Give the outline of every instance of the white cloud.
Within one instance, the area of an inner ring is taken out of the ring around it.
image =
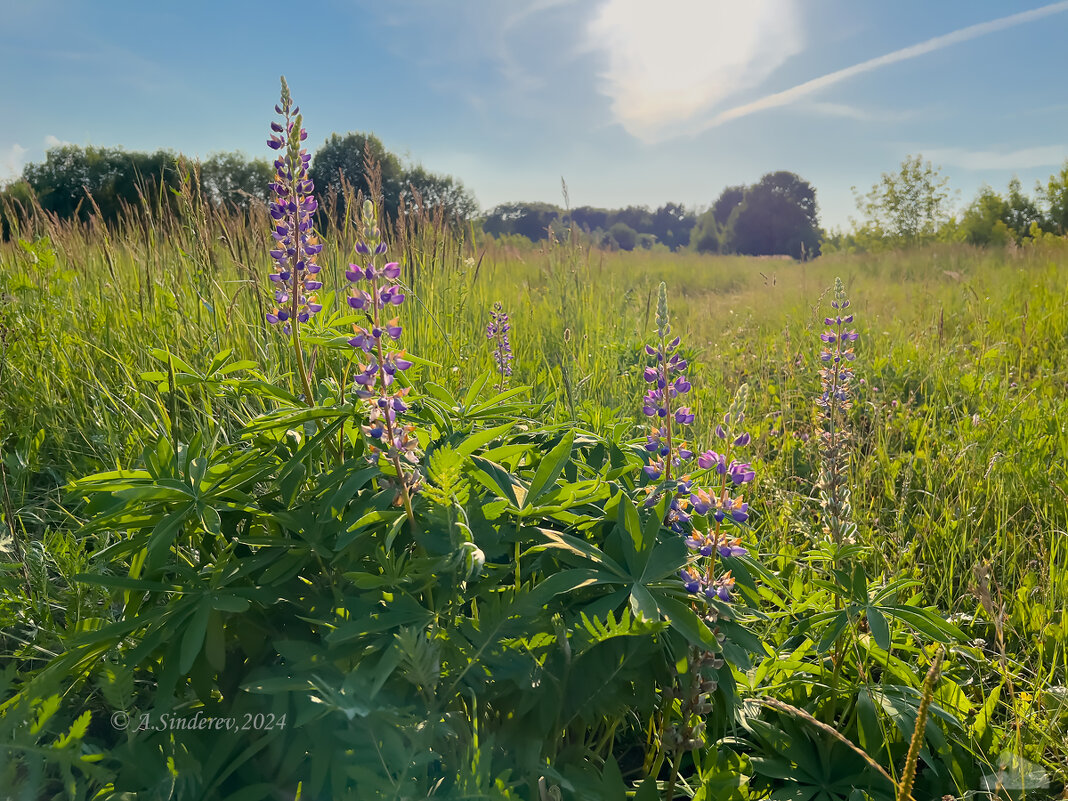
[[[25,154],[29,151],[17,143],[15,143],[4,149],[0,149],[0,183],[8,181],[19,176],[25,163]]]
[[[51,134],[45,136],[44,141],[44,145],[46,150],[56,147],[59,147],[71,144],[71,143],[61,139]]]
[[[978,151],[955,148],[924,150],[924,157],[932,161],[959,167],[969,170],[1002,170],[1009,171],[1061,165],[1068,159],[1068,145],[1050,145],[1027,148],[1004,152],[992,151]]]
[[[631,134],[648,142],[672,137],[677,126],[718,105],[736,93],[754,89],[788,59],[803,50],[798,0],[659,0],[606,0],[588,25],[587,34],[590,48],[602,51],[606,65],[600,76],[600,90],[610,99],[613,116]]]
[[[700,127],[705,129],[764,110],[793,104],[814,93],[853,77],[886,66],[911,59],[960,43],[1068,10],[1068,0],[1063,0],[1036,9],[1011,15],[987,22],[969,26],[825,75],[805,82],[789,89],[766,96],[758,100],[723,111]]]

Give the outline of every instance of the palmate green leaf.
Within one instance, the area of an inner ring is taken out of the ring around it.
[[[546,528],[537,527],[523,529],[521,535],[528,536],[536,543],[536,547],[546,547],[563,550],[597,565],[605,568],[614,575],[622,579],[626,579],[628,574],[620,565],[594,545],[572,535]]]
[[[483,372],[475,378],[465,395],[462,405],[463,410],[471,409],[479,395],[485,387],[489,380],[490,376],[490,372]]]
[[[642,575],[652,546],[652,542],[647,542],[644,531],[637,511],[632,502],[624,493],[620,493],[620,498],[617,509],[617,524],[621,530],[621,539],[626,563],[630,574],[637,577]]]
[[[647,588],[640,583],[636,583],[632,586],[629,600],[630,608],[636,616],[640,616],[646,619],[658,619],[660,610],[656,600]]]
[[[660,611],[668,621],[671,627],[677,631],[691,643],[701,649],[717,653],[721,650],[720,645],[706,623],[697,616],[689,606],[682,602],[666,596],[660,595],[656,601]]]
[[[510,502],[514,508],[519,509],[519,503],[510,473],[501,466],[481,457],[471,456],[473,466],[470,473],[476,480],[497,496]]]
[[[212,610],[210,603],[201,602],[190,619],[181,639],[180,659],[178,669],[180,674],[184,675],[188,673],[204,645],[209,621]]]
[[[865,611],[871,634],[877,645],[884,650],[889,651],[891,642],[890,633],[886,619],[880,610],[874,606],[869,606]]]
[[[120,589],[147,592],[172,592],[181,591],[181,588],[177,585],[131,578],[127,576],[80,573],[71,577],[76,582],[106,587],[110,589]]]
[[[564,466],[570,458],[574,440],[574,430],[567,432],[559,443],[543,457],[529,487],[524,507],[529,509],[549,488],[553,486],[563,470]]]
[[[833,616],[829,625],[819,642],[816,649],[818,653],[826,653],[836,643],[839,637],[845,630],[848,626],[850,622],[848,615],[844,610]]]
[[[477,418],[505,413],[516,408],[505,403],[509,400],[529,392],[531,388],[527,386],[519,386],[507,390],[486,401],[469,408],[466,415],[469,418]]]
[[[537,585],[520,601],[523,605],[537,609],[542,607],[557,595],[592,586],[619,584],[625,582],[618,576],[603,570],[580,568],[575,568],[556,573],[545,579]]]
[[[934,640],[945,644],[968,641],[967,635],[957,627],[944,619],[937,611],[900,605],[889,605],[880,607],[883,614],[892,619],[898,619]]]
[[[149,536],[147,544],[148,554],[146,564],[150,570],[157,568],[169,552],[178,532],[186,521],[196,514],[196,504],[192,500],[181,505],[172,512],[164,516],[155,527]]]
[[[514,427],[514,423],[510,422],[503,425],[467,434],[462,441],[455,446],[455,451],[463,456],[471,456],[477,450],[497,439],[506,436]]]
[[[649,553],[647,560],[643,567],[639,581],[644,584],[649,584],[677,574],[688,560],[689,554],[684,540],[680,537],[671,537],[656,545]]]

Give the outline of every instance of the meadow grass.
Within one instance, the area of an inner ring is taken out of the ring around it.
[[[816,520],[818,337],[828,293],[838,275],[847,285],[860,330],[850,483],[859,537],[872,546],[873,573],[919,580],[924,599],[983,635],[985,649],[1011,672],[1013,684],[999,699],[1006,748],[1026,738],[1028,756],[1063,776],[1068,767],[1064,730],[1068,713],[1068,363],[1068,249],[1060,243],[1006,251],[947,246],[870,255],[832,255],[807,263],[652,251],[604,252],[570,242],[518,249],[427,220],[401,229],[394,239],[415,299],[406,319],[405,342],[420,358],[418,376],[457,391],[493,363],[485,332],[493,302],[500,301],[511,318],[515,384],[530,384],[551,415],[601,431],[619,425],[639,436],[644,342],[653,326],[656,286],[664,280],[672,293],[673,320],[693,366],[697,442],[706,443],[738,384],[747,382],[757,484],[753,511],[760,558],[787,578],[818,536]],[[262,321],[267,295],[266,216],[254,210],[248,218],[218,212],[193,200],[177,216],[146,205],[132,210],[117,229],[55,221],[38,212],[19,221],[18,240],[0,243],[0,435],[8,506],[18,550],[24,553],[34,597],[47,599],[49,584],[69,585],[88,557],[74,537],[81,511],[62,494],[67,481],[91,471],[133,465],[144,447],[142,432],[209,421],[225,434],[260,400],[209,401],[192,390],[158,391],[185,367],[206,373],[217,353],[229,351],[264,380],[295,391],[287,344]],[[324,318],[334,311],[355,235],[344,227],[323,232]],[[348,366],[329,362],[310,347],[313,377],[343,379]],[[1004,637],[993,621],[1004,606]]]

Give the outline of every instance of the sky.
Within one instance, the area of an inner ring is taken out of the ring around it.
[[[312,150],[333,132],[373,131],[389,149],[413,163],[461,178],[485,210],[504,201],[562,201],[561,178],[567,182],[571,204],[615,207],[679,202],[692,207],[709,207],[725,186],[755,182],[768,171],[793,170],[816,188],[822,225],[845,228],[857,213],[853,187],[863,192],[909,155],[922,154],[948,175],[958,207],[967,203],[984,183],[1002,191],[1014,175],[1030,190],[1068,160],[1068,91],[1062,89],[1068,63],[1068,1],[1049,4],[984,0],[744,0],[363,0],[131,2],[120,0],[0,0],[0,183],[16,177],[27,162],[42,161],[48,148],[63,143],[149,150],[168,148],[193,156],[236,150],[263,157],[282,73],[302,110]]]

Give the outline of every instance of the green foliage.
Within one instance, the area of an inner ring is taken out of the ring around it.
[[[608,240],[616,247],[623,250],[633,250],[637,244],[637,240],[638,236],[634,229],[622,222],[617,222],[609,229],[608,236]]]
[[[746,255],[789,255],[796,259],[805,259],[819,255],[820,237],[815,191],[808,183],[792,173],[781,171],[763,176],[759,182],[746,188],[742,201],[733,208],[724,229],[724,244],[726,250]]]
[[[1029,766],[1054,783],[1064,778],[1066,579],[1064,476],[1068,316],[1062,239],[1032,234],[1020,249],[994,253],[955,244],[893,253],[824,257],[801,268],[689,253],[603,252],[552,245],[544,255],[486,242],[486,253],[428,224],[403,242],[415,313],[403,321],[415,363],[411,414],[425,452],[415,532],[359,449],[360,415],[339,389],[352,381],[344,313],[325,292],[323,318],[306,327],[314,407],[299,403],[288,351],[262,332],[266,217],[256,210],[158,217],[113,231],[18,215],[18,240],[0,244],[0,562],[0,776],[11,797],[275,798],[280,791],[306,798],[580,798],[663,797],[672,760],[657,762],[683,706],[666,688],[715,680],[700,746],[680,756],[677,798],[846,797],[850,780],[885,795],[891,786],[855,748],[898,778],[921,702],[920,680],[936,644],[951,643],[923,735],[915,798],[956,796]],[[741,602],[719,621],[722,644],[690,606],[675,577],[686,552],[643,501],[637,403],[660,280],[673,287],[672,327],[685,336],[694,381],[695,439],[705,447],[734,387],[745,381],[759,487],[750,502],[758,527],[744,543],[755,557],[732,560]],[[857,402],[846,418],[857,437],[847,468],[857,544],[834,552],[822,544],[813,489],[818,469],[812,305],[838,272],[846,276],[863,331]],[[498,299],[512,311],[515,387],[495,394],[484,338],[486,310]],[[199,714],[249,725],[236,734],[154,727]],[[352,252],[348,231],[325,228],[324,276]],[[696,668],[690,652],[710,646],[722,665]]]
[[[431,173],[419,164],[407,168],[399,157],[386,149],[380,139],[373,134],[351,132],[343,136],[333,132],[314,154],[309,174],[320,196],[327,199],[323,213],[333,215],[336,224],[343,226],[346,220],[356,220],[359,208],[348,205],[359,197],[372,198],[371,176],[372,165],[376,165],[379,174],[381,197],[374,198],[389,220],[396,220],[401,209],[410,211],[419,206],[428,211],[439,210],[449,219],[468,220],[477,212],[477,203],[471,193],[456,178]]]
[[[695,252],[703,254],[719,253],[721,244],[721,226],[716,218],[714,210],[710,210],[699,217],[696,225],[691,232],[689,245]]]
[[[924,162],[921,155],[906,157],[896,173],[884,173],[867,195],[857,197],[857,206],[864,218],[858,228],[866,238],[885,239],[895,244],[910,245],[933,240],[951,217],[949,205],[948,179],[928,161]]]

